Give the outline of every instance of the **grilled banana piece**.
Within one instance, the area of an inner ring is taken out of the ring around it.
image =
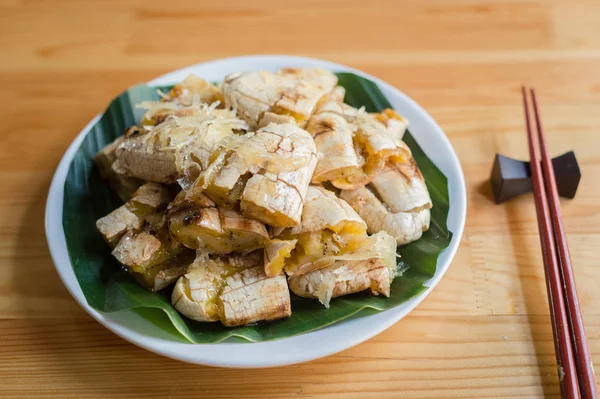
[[[279,124],[294,124],[296,123],[295,119],[291,116],[287,115],[282,115],[276,114],[272,112],[266,112],[262,117],[258,126],[260,128],[267,126],[272,123]]]
[[[169,184],[175,183],[182,178],[186,178],[189,182],[194,181],[202,170],[207,167],[209,159],[221,140],[247,130],[247,124],[236,117],[232,111],[212,108],[200,103],[195,114],[187,116],[172,116],[157,125],[130,129],[116,150],[118,166],[129,175],[143,180]]]
[[[242,214],[247,217],[252,218],[273,226],[293,226],[300,222],[304,199],[316,162],[316,151],[314,142],[308,133],[294,124],[271,124],[255,132],[251,132],[222,142],[219,150],[213,155],[211,164],[201,175],[190,191],[201,191],[221,206],[234,207],[239,203]]]
[[[307,131],[313,136],[317,150],[318,162],[312,179],[313,183],[318,184],[329,180],[337,187],[341,185],[346,181],[346,185],[357,179],[356,174],[360,169],[362,160],[358,156],[355,150],[353,139],[355,126],[346,120],[341,102],[328,100],[323,105],[309,121],[307,125]]]
[[[277,276],[283,269],[285,260],[291,256],[291,253],[294,249],[297,243],[297,239],[288,240],[272,239],[265,243],[264,254],[264,261],[265,273],[269,276]]]
[[[202,103],[213,109],[223,103],[222,93],[219,88],[194,75],[190,75],[181,83],[176,85],[166,94],[162,94],[162,101],[146,101],[137,105],[138,108],[145,108],[147,110],[142,119],[141,126],[151,126],[159,124],[165,121],[169,116],[201,116],[203,113]]]
[[[162,100],[170,102],[176,102],[185,106],[189,106],[196,103],[202,103],[211,104],[217,101],[223,102],[222,94],[218,87],[193,74],[189,74],[181,83],[175,85]]]
[[[161,290],[173,282],[184,273],[187,267],[193,260],[193,251],[188,250],[178,243],[172,242],[169,236],[165,221],[165,212],[173,197],[171,190],[166,187],[156,183],[146,183],[138,189],[127,203],[97,221],[97,228],[112,249],[112,254],[142,285],[151,290]]]
[[[259,265],[228,277],[220,297],[223,307],[223,316],[222,323],[226,326],[235,326],[248,324],[263,320],[274,320],[291,316],[291,308],[289,291],[284,273],[274,277],[266,276],[261,265]]]
[[[128,230],[136,230],[141,228],[143,221],[124,204],[107,215],[97,220],[96,227],[107,243],[112,249]]]
[[[198,258],[190,267],[187,273],[178,280],[172,295],[172,303],[178,311],[191,319],[199,321],[220,321],[226,326],[236,326],[248,324],[264,320],[273,320],[291,316],[290,298],[285,276],[281,274],[272,278],[268,278],[262,269],[260,252],[251,254],[225,257]]]
[[[129,176],[125,171],[118,167],[118,163],[116,163],[116,151],[118,147],[123,141],[125,137],[121,136],[114,141],[108,144],[95,155],[94,160],[96,166],[102,178],[106,180],[111,188],[119,197],[124,202],[128,201],[136,190],[144,183],[142,180]]]
[[[361,260],[336,261],[330,266],[303,274],[289,276],[289,286],[291,291],[299,296],[309,298],[318,299],[325,304],[332,298],[368,290],[374,295],[383,295],[389,298],[391,281],[394,275],[384,260],[380,258],[373,258]]]
[[[107,243],[113,248],[121,237],[129,230],[138,230],[142,228],[143,224],[152,222],[155,229],[159,229],[167,206],[170,203],[174,196],[170,189],[162,185],[155,183],[146,183],[137,190],[129,201],[96,222],[97,228]]]
[[[163,232],[152,234],[146,231],[129,231],[121,238],[113,250],[112,255],[146,288],[153,291],[162,290],[175,281],[184,273],[194,257],[193,251],[188,250],[178,243],[170,241],[168,235]]]
[[[403,118],[392,109],[385,109],[380,113],[374,113],[372,114],[375,118],[386,126],[388,133],[392,136],[397,140],[402,140],[403,136],[407,129],[408,125],[408,121]]]
[[[168,214],[169,229],[172,236],[187,247],[205,251],[212,254],[228,254],[232,252],[247,253],[263,247],[264,243],[269,237],[268,233],[264,224],[256,220],[244,217],[238,211],[231,209],[218,208],[215,203],[203,194],[187,195],[183,190],[170,207]]]
[[[386,161],[392,157],[404,159],[411,153],[401,140],[400,123],[401,118],[391,110],[386,110],[381,114],[369,114],[343,103],[344,90],[338,87],[324,100],[313,117],[308,121],[307,131],[312,134],[316,144],[318,156],[318,162],[312,182],[318,184],[329,181],[337,188],[344,189],[350,189],[360,187],[368,183],[378,173],[383,169]]]
[[[365,223],[355,211],[344,201],[336,197],[334,193],[319,186],[309,186],[306,195],[305,206],[303,210],[301,223],[293,227],[285,229],[275,229],[275,236],[295,235],[305,233],[313,233],[328,229],[338,234],[346,232],[356,235],[364,235],[366,231],[366,227]]]
[[[352,190],[342,190],[339,196],[352,206],[368,225],[368,232],[373,233],[385,230],[394,237],[399,245],[410,243],[420,238],[429,227],[430,221],[430,211],[432,204],[426,185],[415,161],[411,156],[408,162],[389,162],[385,169],[375,177],[369,185]]]
[[[273,233],[276,240],[267,243],[265,254],[265,272],[269,275],[277,275],[285,265],[286,272],[290,275],[301,269],[312,267],[313,263],[328,256],[337,255],[354,250],[360,241],[366,237],[366,225],[354,210],[346,203],[338,198],[331,192],[320,187],[309,186],[306,197],[300,224],[290,228],[275,228]],[[293,249],[288,257],[286,252],[293,243]],[[281,257],[285,258],[283,262],[277,259]]]
[[[228,75],[225,79],[223,85],[223,91],[225,106],[235,109],[240,117],[246,121],[253,129],[261,125],[261,121],[268,113],[291,116],[300,127],[304,126],[322,97],[333,89],[337,82],[337,77],[331,72],[317,68],[307,68],[303,69],[287,68],[274,73],[264,71],[235,73]]]
[[[291,290],[299,296],[318,299],[327,307],[331,298],[369,289],[375,294],[389,295],[389,286],[395,276],[396,264],[395,260],[396,244],[395,240],[385,232],[372,236],[367,236],[366,231],[367,227],[357,213],[344,201],[331,192],[319,187],[309,186],[301,224],[292,228],[274,230],[275,238],[266,244],[264,259],[266,275],[277,275],[283,268],[288,276]]]

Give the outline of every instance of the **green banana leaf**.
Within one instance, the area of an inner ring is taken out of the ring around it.
[[[64,189],[63,225],[69,254],[77,278],[89,305],[100,311],[112,312],[130,309],[151,321],[155,326],[172,335],[174,340],[202,343],[216,343],[227,339],[244,342],[257,342],[284,338],[319,329],[348,318],[368,315],[398,306],[426,289],[423,283],[434,276],[438,256],[450,243],[452,233],[448,231],[446,224],[449,209],[447,179],[424,153],[408,131],[403,138],[411,149],[425,179],[433,202],[431,226],[419,241],[399,248],[401,258],[398,266],[407,271],[392,283],[390,298],[368,296],[359,294],[333,299],[328,310],[317,301],[292,296],[292,316],[288,319],[250,326],[227,328],[218,323],[203,323],[190,320],[179,314],[170,304],[170,292],[152,293],[141,287],[127,272],[123,271],[96,230],[95,221],[119,206],[121,202],[102,179],[93,164],[93,157],[99,150],[140,120],[142,111],[135,108],[135,104],[145,100],[158,100],[155,86],[139,85],[129,89],[114,100],[83,141],[70,166]],[[347,89],[346,102],[356,107],[364,106],[368,112],[380,111],[390,105],[375,83],[350,73],[338,73],[339,83]]]

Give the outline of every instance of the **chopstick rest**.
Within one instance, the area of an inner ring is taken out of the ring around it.
[[[501,203],[520,195],[532,192],[532,187],[530,162],[518,160],[504,156],[500,154],[496,154],[494,161],[490,179],[494,198],[497,204]],[[552,163],[559,195],[566,198],[573,199],[576,193],[581,177],[581,173],[574,151],[570,151],[562,155],[552,159]]]

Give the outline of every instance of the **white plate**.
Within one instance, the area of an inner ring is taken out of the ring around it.
[[[320,330],[289,338],[269,342],[245,343],[192,344],[175,341],[148,321],[132,311],[123,311],[109,314],[100,312],[89,306],[75,276],[68,254],[62,222],[63,214],[63,194],[65,181],[69,167],[76,151],[92,126],[96,123],[100,115],[93,119],[79,134],[65,153],[54,175],[47,200],[45,227],[50,252],[59,275],[67,288],[80,305],[93,317],[106,327],[123,338],[139,346],[159,354],[187,362],[215,366],[243,368],[248,367],[271,367],[303,362],[323,357],[354,346],[378,334],[400,320],[425,298],[438,283],[448,268],[455,254],[462,236],[466,215],[466,193],[463,173],[456,155],[448,139],[433,119],[417,104],[403,93],[375,77],[345,66],[321,60],[289,56],[245,56],[214,61],[195,65],[172,72],[148,83],[156,85],[166,85],[181,81],[191,72],[211,81],[220,81],[226,75],[236,71],[266,69],[273,70],[283,67],[320,67],[336,71],[348,71],[365,77],[377,83],[394,108],[402,115],[409,119],[411,133],[427,155],[442,171],[448,178],[450,201],[448,227],[454,234],[450,245],[439,257],[435,276],[428,283],[428,289],[414,298],[390,310],[373,315],[341,322]]]

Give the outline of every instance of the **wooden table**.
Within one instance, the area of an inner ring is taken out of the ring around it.
[[[0,396],[10,398],[227,398],[352,397],[377,398],[424,398],[559,397],[559,391],[532,196],[525,196],[500,207],[492,203],[487,182],[494,153],[527,158],[519,89],[523,83],[537,87],[550,148],[556,154],[575,149],[584,175],[576,200],[562,203],[591,350],[600,363],[600,179],[600,1],[570,1],[471,0],[371,1],[250,2],[136,1],[0,0],[0,140]],[[382,334],[350,350],[306,364],[268,370],[228,370],[189,365],[152,354],[117,337],[88,316],[69,295],[54,270],[44,236],[44,206],[50,179],[65,149],[82,127],[124,88],[177,68],[215,58],[254,53],[289,53],[324,58],[362,69],[395,85],[424,106],[447,132],[465,171],[469,198],[468,217],[462,244],[450,270],[430,296],[406,318]]]

